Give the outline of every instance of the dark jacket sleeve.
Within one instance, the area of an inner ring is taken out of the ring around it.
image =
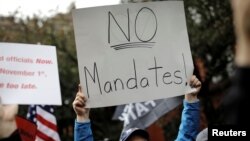
[[[223,122],[224,124],[237,125],[245,126],[245,125],[249,124],[249,118],[250,118],[249,114],[245,114],[247,113],[246,110],[250,105],[249,106],[250,82],[250,67],[248,68],[237,68],[237,69],[234,76],[232,80],[232,85],[228,93],[223,100],[222,104],[222,108],[220,109],[223,116],[222,119],[224,120]]]
[[[91,124],[90,121],[81,123],[82,122],[79,122],[75,121],[74,134],[74,141],[93,141],[93,136],[91,128]]]
[[[180,125],[178,135],[176,140],[174,141],[195,141],[196,137],[198,133],[200,114],[200,103],[201,102],[197,101],[193,103],[189,103],[184,100],[183,104],[184,106],[184,108],[182,112],[181,124]]]

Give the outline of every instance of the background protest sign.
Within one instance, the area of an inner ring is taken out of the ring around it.
[[[59,81],[57,60],[56,51],[55,47],[51,46],[37,45],[24,44],[4,43],[0,43],[0,96],[3,104],[38,104],[61,105],[61,95]]]
[[[84,93],[88,98],[88,106],[92,107],[101,107],[165,98],[176,96],[184,94],[188,87],[187,83],[193,72],[193,64],[189,44],[185,19],[184,6],[182,1],[167,1],[163,2],[157,2],[133,4],[126,4],[114,6],[108,6],[92,8],[80,9],[73,11],[73,19],[77,50],[79,71],[81,83],[84,89]]]
[[[183,100],[183,97],[179,96],[178,97],[174,97],[172,98],[149,101],[137,103],[129,103],[131,104],[117,106],[116,110],[113,116],[114,121],[115,120],[120,120],[124,122],[124,129],[128,129],[134,127],[145,129],[165,114],[169,112],[175,108],[179,105],[180,105]]]

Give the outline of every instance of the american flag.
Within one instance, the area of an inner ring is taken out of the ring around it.
[[[60,141],[60,138],[58,134],[57,129],[56,117],[53,115],[54,111],[53,107],[52,106],[44,105],[31,105],[30,107],[29,105],[29,110],[27,116],[28,119],[33,122],[37,125],[36,140],[37,141]]]

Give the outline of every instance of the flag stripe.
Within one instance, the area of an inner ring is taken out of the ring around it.
[[[44,125],[55,131],[57,131],[57,126],[49,121],[48,121],[41,116],[40,117],[39,112],[36,116],[37,120],[38,121],[42,123]]]
[[[46,120],[51,122],[56,125],[56,118],[50,113],[41,108],[42,107],[37,106],[36,109],[38,114],[43,116],[44,120],[45,118]]]
[[[44,141],[44,140],[37,136],[36,137],[35,141]]]
[[[57,141],[52,138],[39,131],[37,131],[37,136],[41,139],[45,141]]]
[[[53,130],[44,125],[39,121],[37,121],[37,125],[38,131],[39,131],[54,139],[55,141],[59,141],[60,140],[59,136],[56,131]]]

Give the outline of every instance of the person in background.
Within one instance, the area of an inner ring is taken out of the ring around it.
[[[250,117],[246,110],[249,106],[248,102],[249,98],[250,83],[250,0],[232,0],[232,5],[234,20],[234,24],[236,37],[235,58],[236,71],[232,80],[232,85],[229,92],[226,96],[223,101],[223,106],[222,110],[224,117],[224,124],[231,125],[236,125],[244,127],[248,126]]]
[[[198,133],[200,114],[200,104],[197,95],[199,92],[201,88],[201,82],[195,77],[197,76],[192,76],[192,77],[189,84],[195,91],[191,93],[185,95],[185,98],[183,102],[184,108],[182,114],[182,118],[178,134],[176,141],[194,141]],[[79,85],[79,89],[77,94],[76,95],[75,99],[72,104],[74,110],[76,114],[76,117],[74,131],[74,141],[94,141],[93,136],[91,128],[91,125],[89,117],[89,113],[90,109],[86,108],[86,102],[87,100],[82,91],[82,89]],[[150,139],[148,132],[142,129],[136,128],[132,128],[122,132],[120,137],[120,141],[149,141]]]
[[[17,115],[18,109],[18,105],[2,105],[1,102],[1,96],[0,98],[0,141],[21,141],[21,139],[19,134],[17,128],[15,120],[15,116]]]
[[[232,85],[228,93],[223,100],[222,105],[221,112],[223,116],[223,120],[221,124],[224,125],[232,125],[248,129],[250,116],[247,113],[247,109],[249,106],[249,94],[250,82],[249,84],[250,78],[250,0],[232,0],[231,2],[233,13],[234,22],[234,26],[236,38],[235,54],[235,58],[236,71],[232,80]],[[197,137],[196,141],[208,141],[208,128],[206,128],[200,132]]]

